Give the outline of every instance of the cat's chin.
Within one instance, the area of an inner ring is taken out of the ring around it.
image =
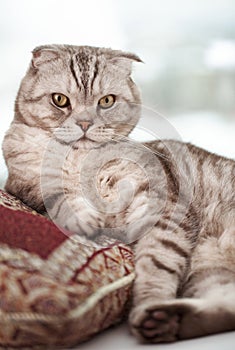
[[[93,148],[97,148],[100,144],[100,142],[98,142],[88,139],[83,138],[73,143],[72,148],[75,150],[81,149],[88,150]]]

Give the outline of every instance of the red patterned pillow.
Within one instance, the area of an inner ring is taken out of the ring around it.
[[[0,190],[0,347],[20,347],[24,349],[41,346],[44,350],[46,346],[59,347],[65,347],[72,346],[87,339],[96,333],[119,321],[123,317],[134,277],[133,256],[130,248],[122,244],[116,243],[102,247],[96,244],[74,236],[69,237],[61,232],[53,223],[24,205],[20,201]]]

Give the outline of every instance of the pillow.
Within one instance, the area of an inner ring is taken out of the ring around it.
[[[116,242],[102,246],[74,235],[64,234],[50,221],[37,213],[12,196],[0,189],[0,347],[13,348],[19,347],[24,348],[70,347],[89,338],[96,333],[118,322],[124,317],[131,290],[134,274],[133,254],[130,248],[123,244]]]

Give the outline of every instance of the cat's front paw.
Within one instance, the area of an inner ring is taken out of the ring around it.
[[[64,227],[68,230],[79,235],[83,235],[87,237],[88,238],[95,238],[102,228],[104,228],[104,219],[102,215],[102,213],[100,213],[91,207],[86,206],[88,207],[80,208],[75,214],[73,211],[73,214],[67,218]]]

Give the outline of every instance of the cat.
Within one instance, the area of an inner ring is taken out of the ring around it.
[[[131,78],[132,63],[142,61],[134,54],[115,50],[85,46],[49,45],[35,48],[30,66],[21,84],[15,103],[15,117],[3,141],[3,152],[9,173],[5,189],[39,212],[46,213],[59,226],[92,239],[103,232],[132,245],[135,255],[136,278],[133,287],[133,297],[129,320],[131,332],[143,343],[169,342],[235,329],[235,162],[208,152],[190,144],[172,140],[158,140],[141,144],[129,140],[128,136],[137,123],[141,115],[141,98],[139,90]]]

